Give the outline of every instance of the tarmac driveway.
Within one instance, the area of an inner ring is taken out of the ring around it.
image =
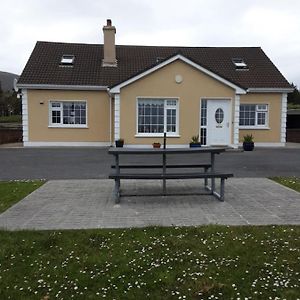
[[[110,166],[113,162],[113,158],[107,154],[107,148],[0,148],[0,180],[29,179],[97,179],[106,178],[110,171]],[[232,172],[235,177],[259,177],[282,176],[300,176],[300,148],[274,148],[270,149],[264,148],[258,149],[251,152],[238,152],[236,151],[223,153],[216,157],[216,163],[217,169],[228,172]],[[184,159],[190,162],[198,162],[205,161],[205,157],[189,156]],[[182,160],[182,158],[175,155],[169,160],[174,161]],[[141,155],[134,160],[144,160]]]

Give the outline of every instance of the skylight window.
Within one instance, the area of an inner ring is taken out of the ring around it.
[[[156,63],[160,63],[166,58],[163,57],[156,57]]]
[[[235,66],[236,70],[248,70],[248,66],[242,58],[233,58],[232,61]]]
[[[61,59],[61,64],[64,65],[73,65],[75,57],[74,55],[63,55]]]

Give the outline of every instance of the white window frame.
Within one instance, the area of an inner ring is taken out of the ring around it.
[[[140,96],[136,98],[136,133],[135,137],[163,137],[165,132],[167,133],[167,137],[180,137],[179,132],[179,97],[158,97]],[[138,130],[138,119],[139,115],[138,106],[139,100],[163,100],[164,102],[164,132],[160,133],[139,133]],[[174,132],[166,132],[167,124],[167,111],[168,107],[170,109],[176,109],[176,131]],[[167,106],[167,100],[176,100],[176,105],[172,106]]]
[[[236,68],[236,70],[247,70],[249,69],[247,64],[244,60],[243,58],[233,58],[232,61]]]
[[[50,100],[49,103],[49,128],[88,128],[88,105],[86,100]],[[63,103],[67,103],[65,102],[70,102],[74,103],[79,102],[84,102],[86,107],[86,124],[63,124]],[[59,123],[52,123],[52,111],[60,111],[61,117],[61,122]],[[59,109],[52,109],[52,103],[60,103],[60,105]]]
[[[75,56],[73,55],[68,54],[64,54],[61,59],[61,62],[59,62],[63,65],[72,65],[74,64]]]
[[[243,105],[255,105],[255,125],[239,125],[239,128],[242,129],[270,129],[269,126],[269,104],[267,103],[240,103],[240,107]],[[263,125],[259,125],[258,122],[258,114],[261,113],[265,113],[265,124]],[[262,109],[258,107],[261,106],[266,106],[266,109]],[[240,123],[240,120],[239,121]]]

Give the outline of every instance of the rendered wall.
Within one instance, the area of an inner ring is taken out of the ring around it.
[[[110,119],[109,98],[107,92],[103,91],[71,91],[49,90],[28,90],[28,109],[29,131],[29,142],[110,142],[110,137],[109,133],[110,125]],[[87,128],[49,128],[49,101],[59,101],[62,100],[87,100]]]
[[[281,119],[281,104],[282,94],[268,93],[259,94],[254,92],[253,94],[241,95],[240,102],[242,104],[268,104],[269,116],[268,125],[269,125],[267,129],[239,129],[239,141],[243,143],[243,136],[247,134],[253,134],[255,142],[272,143],[277,142],[275,143],[280,143]]]
[[[120,98],[121,96],[120,107],[120,136],[125,139],[125,144],[151,144],[155,141],[162,142],[163,139],[158,137],[136,137],[137,131],[137,119],[136,114],[138,97],[171,97],[178,98],[179,102],[179,137],[172,137],[168,138],[168,144],[189,144],[191,136],[199,134],[200,98],[209,98],[230,99],[233,107],[235,91],[231,88],[225,85],[183,62],[176,61],[125,87],[121,89]],[[183,78],[183,82],[179,84],[175,82],[175,75],[181,75]]]

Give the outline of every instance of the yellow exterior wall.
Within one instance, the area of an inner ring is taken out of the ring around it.
[[[192,136],[199,133],[200,98],[222,98],[231,99],[233,103],[235,92],[234,90],[181,61],[176,61],[125,87],[121,89],[120,98],[120,137],[125,139],[125,144],[151,144],[155,141],[163,142],[163,138],[156,137],[135,137],[137,130],[137,123],[136,113],[137,97],[173,97],[179,99],[179,133],[180,137],[171,137],[167,140],[169,144],[188,144]],[[179,74],[183,77],[183,82],[179,84],[175,82],[175,76]]]
[[[242,104],[268,104],[269,120],[269,124],[268,129],[239,129],[239,141],[243,143],[243,136],[247,134],[253,134],[255,142],[262,142],[266,143],[271,142],[280,142],[281,122],[281,104],[282,94],[266,93],[260,94],[252,93],[254,94],[241,95],[240,102]]]
[[[106,91],[74,91],[52,90],[28,90],[28,101],[29,141],[33,142],[37,141],[42,142],[110,142],[109,129],[110,129],[109,98]],[[49,102],[54,100],[83,100],[87,101],[87,128],[49,128]]]

